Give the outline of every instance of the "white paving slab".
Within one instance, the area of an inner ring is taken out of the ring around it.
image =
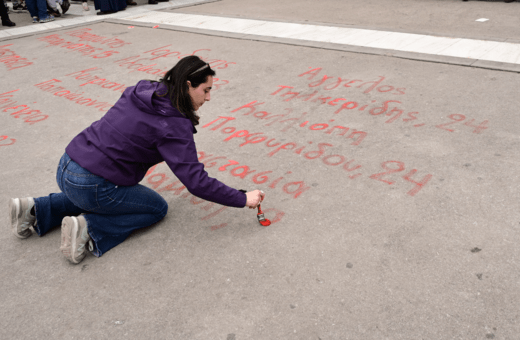
[[[0,33],[0,38],[4,38],[12,36],[10,33],[10,30],[1,30]]]
[[[380,31],[360,29],[354,29],[351,31],[349,31],[347,35],[336,40],[335,43],[360,46],[365,46],[369,43],[383,38],[389,35],[391,32]]]
[[[503,42],[485,54],[480,57],[480,60],[494,61],[499,62],[511,63],[520,64],[520,44],[515,44],[511,43]]]
[[[459,38],[451,38],[430,36],[424,35],[422,37],[407,45],[402,46],[400,50],[402,51],[422,53],[429,54],[439,54],[443,50],[447,48],[455,43],[461,39]]]
[[[393,32],[379,39],[377,39],[367,44],[366,46],[376,48],[401,50],[405,47],[415,42],[424,37],[423,35]]]
[[[500,44],[500,42],[479,40],[461,39],[438,53],[447,56],[459,57],[463,58],[478,59],[483,55],[490,51],[496,47]]]
[[[328,42],[332,42],[336,37],[346,33],[346,28],[335,27],[319,26],[312,26],[312,30],[304,32],[299,33],[295,33],[289,37],[303,40],[315,41]]]

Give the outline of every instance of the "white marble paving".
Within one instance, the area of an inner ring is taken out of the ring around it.
[[[405,33],[320,25],[278,22],[261,20],[257,20],[168,12],[157,12],[158,9],[201,2],[203,0],[173,0],[169,2],[163,2],[156,6],[150,5],[133,8],[129,7],[124,11],[109,15],[97,16],[93,10],[73,18],[59,19],[53,22],[0,31],[0,39],[28,33],[36,33],[53,28],[103,20],[112,18],[145,23],[174,25],[182,27],[260,36],[264,37],[287,38],[299,40],[357,46],[441,56],[445,56],[516,64],[520,64],[520,44],[516,43],[445,37]]]
[[[322,42],[326,42],[328,43],[334,41],[335,37],[340,36],[345,34],[345,28],[335,27],[329,26],[331,27],[323,26],[312,26],[311,30],[298,33],[291,34],[290,38],[305,40]]]
[[[10,32],[10,30],[1,30],[0,33],[0,38],[4,38],[12,36]]]
[[[491,41],[477,40],[465,39],[461,39],[438,53],[447,56],[461,57],[462,58],[479,59],[483,55],[498,46],[502,42]]]
[[[425,35],[409,44],[402,45],[402,47],[398,50],[402,51],[429,54],[437,55],[443,50],[447,48],[455,43],[461,39],[459,38],[451,38],[431,36]]]
[[[497,46],[480,57],[480,60],[493,61],[509,63],[520,64],[520,44],[516,44],[504,42]]]
[[[423,35],[405,33],[391,32],[391,33],[381,38],[368,43],[366,46],[369,47],[385,49],[390,49],[401,50],[405,47],[415,42],[424,37]]]

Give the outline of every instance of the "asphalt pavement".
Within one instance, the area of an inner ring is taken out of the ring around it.
[[[143,0],[117,14],[99,16],[74,2],[69,13],[48,24],[32,24],[28,13],[10,13],[17,27],[0,29],[0,156],[0,200],[5,204],[0,216],[6,223],[0,238],[2,257],[0,264],[0,339],[322,339],[517,339],[519,334],[520,270],[519,156],[520,2],[433,0],[306,1],[242,0],[203,1],[181,0],[149,5]],[[202,120],[195,138],[200,157],[210,175],[238,189],[263,189],[267,196],[261,207],[273,225],[264,228],[257,222],[256,211],[224,207],[200,200],[183,189],[164,162],[150,170],[142,183],[160,193],[170,205],[167,217],[156,225],[141,230],[99,258],[88,255],[80,265],[69,264],[60,253],[60,229],[19,241],[9,230],[7,204],[10,197],[40,197],[59,190],[54,177],[58,161],[70,139],[109,110],[125,88],[142,79],[157,79],[184,55],[199,54],[217,71],[211,100],[200,109]]]

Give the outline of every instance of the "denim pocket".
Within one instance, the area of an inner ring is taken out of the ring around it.
[[[98,184],[82,184],[74,183],[68,178],[64,178],[65,193],[70,200],[73,204],[82,209],[89,211],[94,211],[100,208],[98,201]]]

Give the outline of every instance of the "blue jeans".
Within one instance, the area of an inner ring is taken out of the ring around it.
[[[62,192],[39,198],[35,198],[36,225],[35,230],[40,237],[53,228],[61,225],[62,219],[67,216],[77,216],[83,213],[87,223],[88,232],[94,243],[94,249],[93,254],[98,257],[125,240],[134,230],[149,226],[162,220],[167,213],[168,207],[167,202],[157,193],[151,189],[141,185],[129,186],[118,186],[111,182],[88,171],[75,162],[65,153],[60,161],[57,172],[57,183]]]
[[[44,19],[48,16],[47,11],[47,1],[45,0],[26,0],[26,5],[31,17],[39,17],[39,19]]]

